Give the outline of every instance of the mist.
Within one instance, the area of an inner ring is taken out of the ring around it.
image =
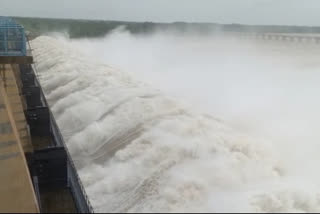
[[[160,212],[313,212],[320,211],[319,192],[319,174],[316,169],[320,163],[318,154],[320,135],[317,131],[320,103],[317,98],[320,66],[317,57],[319,53],[318,45],[291,43],[251,41],[213,35],[187,34],[156,32],[150,35],[133,35],[124,29],[118,29],[101,39],[70,39],[58,36],[38,38],[32,43],[35,49],[40,79],[53,110],[92,202],[97,211]],[[103,160],[96,161],[97,157]]]
[[[208,113],[224,120],[240,129],[251,132],[255,129],[253,133],[262,132],[263,138],[268,137],[283,138],[297,141],[309,139],[313,141],[320,140],[316,125],[320,115],[317,110],[320,106],[320,102],[316,98],[318,93],[319,65],[317,58],[318,51],[318,45],[280,42],[238,40],[234,38],[225,38],[214,35],[205,36],[197,35],[189,35],[157,32],[150,36],[133,35],[120,28],[102,39],[83,39],[70,41],[88,54],[95,56],[99,60],[134,75],[139,79],[166,93],[174,96],[202,112]]]

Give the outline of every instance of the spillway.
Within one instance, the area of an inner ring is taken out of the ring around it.
[[[281,172],[276,162],[264,147],[253,139],[234,130],[222,121],[211,116],[193,111],[172,98],[135,79],[129,74],[93,60],[80,53],[73,46],[66,42],[47,37],[40,37],[32,42],[38,75],[47,99],[63,135],[94,209],[98,212],[155,212],[244,211],[269,211],[273,209],[265,207],[268,200],[273,200],[265,193],[264,184],[269,181],[276,186],[280,184]],[[284,210],[292,210],[297,208],[288,205]],[[288,193],[288,198],[295,198]],[[229,201],[232,207],[228,206]]]
[[[320,104],[317,100],[319,76],[318,71],[318,35],[284,34],[263,34],[241,33],[220,36],[214,35],[184,35],[156,33],[152,35],[135,36],[116,30],[105,38],[72,40],[63,38],[40,36],[27,45],[23,27],[10,18],[0,17],[0,163],[2,167],[0,212],[78,212],[82,213],[105,212],[316,212],[320,210],[318,160],[318,140],[317,127]],[[121,69],[109,65],[119,63]]]

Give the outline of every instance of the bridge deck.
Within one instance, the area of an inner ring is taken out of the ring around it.
[[[27,54],[24,56],[1,56],[0,54],[0,64],[32,64],[33,62],[33,58],[30,51],[27,51]]]
[[[1,171],[0,176],[0,202],[1,212],[7,213],[5,212],[35,213],[39,212],[37,201],[30,176],[24,152],[23,146],[27,149],[33,149],[28,146],[29,142],[22,143],[21,139],[22,139],[21,133],[19,129],[23,130],[24,126],[23,122],[25,117],[19,117],[19,114],[23,113],[20,97],[18,95],[18,89],[16,85],[12,85],[15,80],[14,72],[11,66],[5,66],[5,71],[8,79],[4,82],[3,75],[0,79],[0,167]],[[23,124],[16,123],[17,119]]]

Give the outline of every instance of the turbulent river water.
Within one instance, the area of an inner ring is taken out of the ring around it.
[[[320,76],[319,45],[248,41],[197,35],[182,35],[158,33],[146,36],[134,36],[122,31],[116,31],[104,38],[72,40],[57,36],[39,37],[31,42],[39,78],[95,211],[100,212],[301,212],[320,212],[320,176],[318,172],[320,139],[319,124],[320,115],[319,88]]]

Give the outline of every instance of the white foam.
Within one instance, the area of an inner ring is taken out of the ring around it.
[[[73,42],[47,37],[38,37],[32,44],[41,83],[68,146],[95,211],[100,212],[230,212],[320,211],[320,203],[318,195],[316,179],[296,176],[291,169],[296,167],[279,157],[279,150],[283,151],[284,143],[275,148],[275,144],[257,137],[249,137],[236,131],[221,120],[207,114],[202,114],[160,91],[134,79],[133,72],[129,74],[100,63],[83,54],[79,49],[79,42],[88,48],[89,44],[82,41]],[[183,81],[184,76],[178,72],[173,74],[172,78],[179,76]],[[224,87],[219,80],[213,80],[220,87]],[[238,76],[253,74],[244,72]],[[190,53],[189,60],[195,55]],[[132,45],[129,40],[126,45]],[[221,64],[216,69],[222,69]],[[172,87],[171,81],[167,87]],[[212,91],[214,95],[220,92]],[[253,106],[258,103],[250,102]],[[212,87],[213,91],[219,87]],[[186,75],[186,81],[190,81]],[[213,115],[220,117],[224,115]],[[213,49],[203,49],[208,51]]]

